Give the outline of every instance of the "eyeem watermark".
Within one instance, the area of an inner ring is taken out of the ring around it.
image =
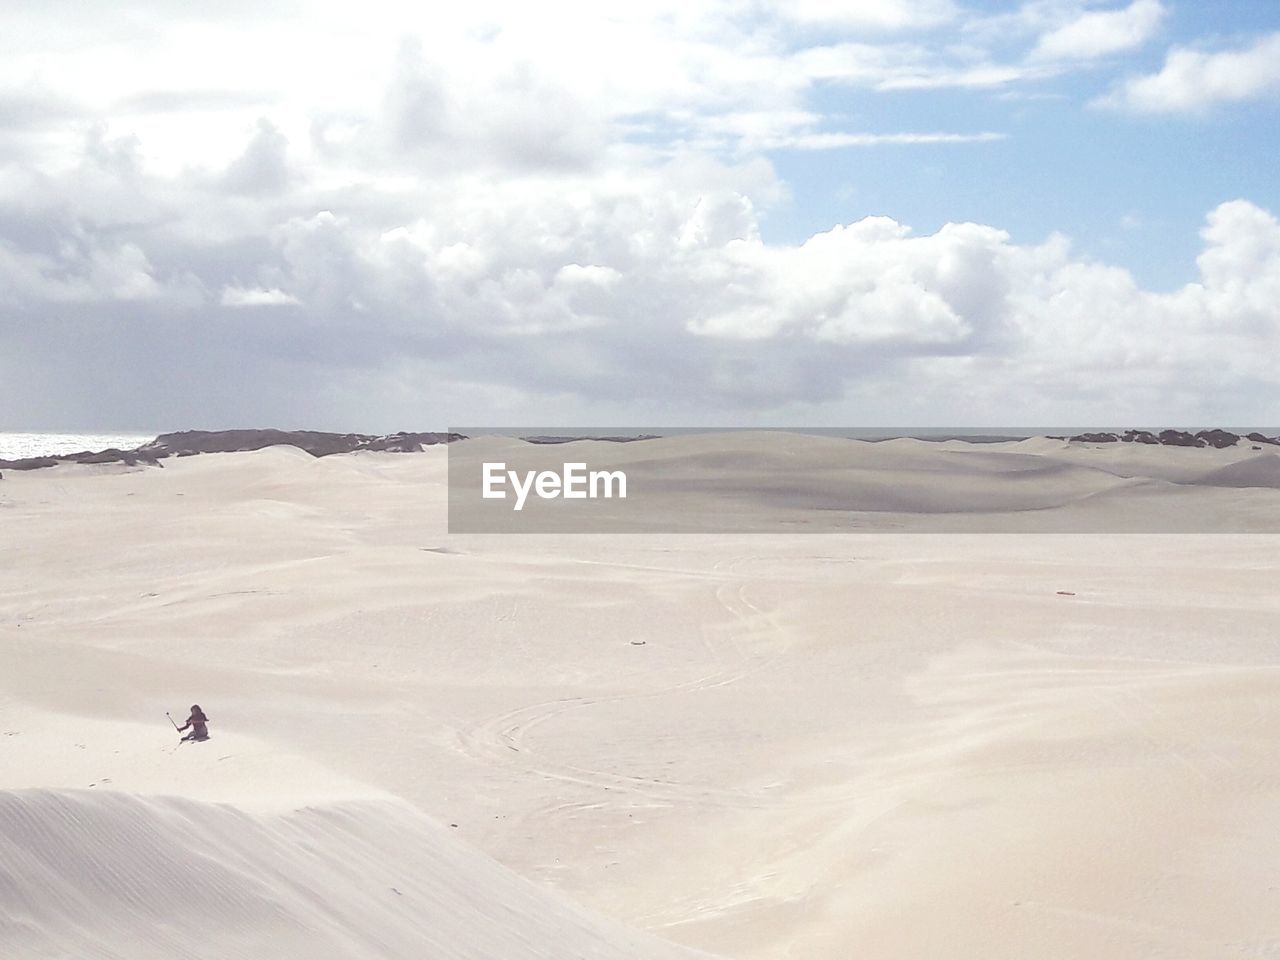
[[[1280,430],[1235,435],[1225,430],[1101,433],[1049,429],[955,430],[896,430],[554,429],[491,430],[457,428],[447,450],[448,531],[461,534],[484,534],[957,533],[1275,533],[1280,530],[1280,491],[1273,468]],[[1171,485],[1162,479],[1165,462],[1183,464],[1194,457],[1203,465],[1203,479]],[[1117,461],[1130,465],[1119,473],[1107,467]],[[1133,476],[1157,481],[1135,484]]]
[[[531,492],[542,500],[567,499],[625,499],[627,495],[627,476],[622,470],[588,470],[586,462],[566,462],[559,473],[553,470],[527,471],[508,470],[506,462],[484,462],[482,466],[482,498],[487,499],[509,499],[509,493],[514,495],[513,511],[522,511]]]

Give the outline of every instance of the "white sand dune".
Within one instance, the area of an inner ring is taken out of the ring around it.
[[[699,955],[591,915],[568,900],[520,878],[403,801],[266,741],[232,731],[201,744],[182,744],[155,726],[54,713],[7,703],[0,711],[0,771],[0,941],[6,958],[260,958],[389,958],[457,960],[486,957],[693,960]]]
[[[275,815],[251,814],[231,805],[110,792],[76,791],[0,791],[0,941],[8,958],[190,958],[311,960],[359,957],[466,960],[490,957],[611,960],[692,958],[696,955],[602,921],[525,881],[443,833],[441,828],[404,804],[369,801],[306,807]]]
[[[1280,536],[1266,535],[770,535],[496,536],[446,534],[444,450],[311,459],[286,448],[172,460],[162,469],[59,468],[0,480],[0,957],[266,957],[669,958],[700,950],[739,960],[950,958],[1254,958],[1280,954],[1274,812],[1280,802]],[[1050,505],[1032,512],[1045,530],[1154,529],[1170,517],[1275,531],[1277,490],[1209,485],[1216,471],[1254,471],[1255,450],[1098,449],[1042,440],[984,446],[794,438],[768,450],[778,488],[740,506],[754,517],[804,518],[819,509],[804,500],[838,474],[883,498],[882,531],[927,523],[940,503],[956,521],[1006,522],[992,489]],[[763,439],[683,438],[611,448],[637,472],[654,460],[703,464],[689,475],[712,478],[725,462],[747,470]],[[179,747],[166,718],[196,701],[211,714],[212,741]]]

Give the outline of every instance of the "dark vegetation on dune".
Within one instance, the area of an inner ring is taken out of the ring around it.
[[[1128,430],[1122,433],[1104,432],[1080,434],[1068,437],[1054,437],[1075,442],[1100,443],[1122,442],[1172,446],[1225,448],[1233,446],[1243,439],[1255,444],[1265,444],[1280,445],[1280,436],[1269,437],[1254,431],[1243,436],[1223,429],[1204,430],[1194,433],[1170,429],[1156,433],[1145,430]]]
[[[425,446],[463,439],[462,434],[437,432],[399,433],[384,435],[373,435],[268,429],[239,429],[218,431],[189,431],[161,434],[156,439],[131,450],[108,449],[0,462],[0,468],[24,470],[52,466],[59,463],[112,463],[161,465],[159,461],[171,457],[181,457],[204,453],[243,452],[278,445],[294,446],[316,457],[359,451],[418,452]]]
[[[426,446],[466,439],[464,434],[453,432],[403,432],[381,435],[372,435],[301,430],[255,429],[233,429],[214,431],[195,430],[161,434],[154,440],[130,450],[111,449],[8,460],[0,459],[0,468],[28,470],[68,463],[100,464],[109,463],[160,465],[161,460],[171,457],[183,457],[203,453],[246,452],[276,445],[291,445],[316,457],[359,451],[419,452]],[[520,437],[528,443],[555,444],[585,439],[621,442],[656,438],[651,435],[633,436],[538,436]]]

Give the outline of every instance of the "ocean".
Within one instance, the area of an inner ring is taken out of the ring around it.
[[[110,448],[130,449],[155,439],[156,433],[108,433],[0,432],[0,461],[72,453],[86,450],[98,451]]]

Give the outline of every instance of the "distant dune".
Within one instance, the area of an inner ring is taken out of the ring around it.
[[[1199,482],[1207,486],[1238,487],[1280,488],[1280,455],[1268,453],[1228,465],[1204,475]]]
[[[1256,456],[1250,445],[1199,446],[1132,443],[1087,443],[1040,437],[1008,442],[927,441],[908,438],[869,441],[783,432],[739,431],[671,436],[625,444],[581,441],[553,446],[528,445],[509,437],[466,438],[450,445],[451,523],[466,532],[845,532],[868,531],[945,532],[1280,532],[1280,501],[1271,482],[1245,483],[1267,471],[1240,469],[1231,485],[1207,480],[1215,472]],[[479,498],[483,464],[497,462],[520,475],[555,470],[569,459],[584,462],[591,470],[624,472],[629,482],[629,497],[570,509],[561,501],[528,500],[517,514],[507,500]],[[1228,496],[1222,487],[1255,488]]]
[[[193,430],[162,434],[132,449],[89,450],[0,461],[0,468],[25,470],[51,466],[60,463],[155,463],[170,457],[183,457],[201,453],[249,452],[272,446],[291,445],[317,457],[361,451],[372,452],[420,452],[424,447],[468,438],[462,434],[450,432],[402,432],[381,435],[297,430],[261,429],[232,429],[212,431]],[[1132,443],[1169,446],[1226,448],[1242,443],[1280,445],[1280,438],[1251,432],[1246,437],[1220,429],[1195,432],[1130,430],[1121,433],[1099,432],[1049,438],[1078,443]],[[908,430],[900,434],[863,438],[867,441],[890,442],[896,439],[924,441],[941,444],[1007,444],[1036,438],[1019,435],[948,433],[916,434]],[[558,445],[586,441],[633,442],[661,439],[660,433],[613,435],[587,433],[568,435],[529,435],[511,438],[535,445]],[[682,431],[675,436],[718,436]],[[786,436],[786,430],[770,432],[773,437]],[[832,439],[830,430],[819,433],[827,439]],[[819,436],[814,434],[795,433],[791,436]],[[724,431],[722,435],[731,435],[737,431]]]

